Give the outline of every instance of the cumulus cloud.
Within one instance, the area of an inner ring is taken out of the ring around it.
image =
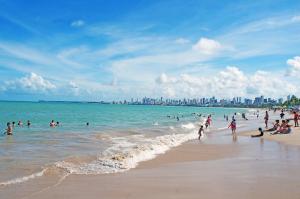
[[[297,75],[300,71],[300,56],[297,56],[292,59],[288,59],[287,61],[287,65],[289,65],[289,67],[286,74],[289,76]]]
[[[200,38],[200,39],[193,47],[194,50],[199,51],[199,52],[204,54],[209,55],[213,54],[219,51],[220,50],[222,46],[221,45],[218,41],[206,38]]]
[[[80,27],[85,25],[85,21],[81,20],[78,20],[71,22],[71,26],[74,27]]]
[[[30,74],[24,77],[10,81],[5,82],[4,90],[7,91],[13,91],[13,90],[31,93],[33,92],[36,93],[43,93],[49,91],[50,91],[56,88],[56,86],[49,81],[38,75],[34,73],[30,73]]]
[[[156,81],[161,92],[167,97],[173,97],[175,96],[179,98],[186,97],[197,97],[195,98],[213,96],[230,98],[239,96],[242,97],[252,97],[261,95],[273,97],[284,96],[289,94],[298,92],[297,88],[291,83],[285,80],[283,76],[277,76],[265,71],[258,71],[251,75],[247,75],[237,67],[229,66],[223,70],[214,75],[208,76],[198,76],[186,74],[182,74],[177,77],[170,77],[163,73]]]

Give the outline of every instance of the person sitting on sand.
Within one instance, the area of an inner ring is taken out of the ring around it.
[[[236,121],[234,118],[228,127],[229,128],[231,128],[232,132],[232,134],[235,134],[236,132]]]
[[[282,124],[280,126],[278,130],[273,133],[271,133],[272,135],[279,134],[287,134],[291,133],[291,125],[287,124],[289,123],[289,120],[282,120]]]
[[[260,133],[259,135],[251,135],[251,137],[260,137],[264,135],[264,132],[269,132],[276,131],[280,126],[280,124],[279,120],[276,120],[275,123],[274,123],[272,128],[266,130],[262,130],[261,126],[258,130]]]
[[[50,123],[50,127],[55,127],[56,125],[56,124],[53,119]]]
[[[203,125],[201,125],[199,130],[198,132],[199,138],[198,136],[199,141],[204,132]]]
[[[280,121],[278,120],[276,120],[275,123],[274,123],[272,128],[266,130],[264,130],[268,132],[275,131],[280,127]]]
[[[258,129],[260,133],[261,134],[255,135],[251,135],[252,138],[257,137],[262,137],[264,134],[264,132],[261,127],[259,128]]]
[[[8,135],[13,135],[13,128],[11,124],[10,123],[9,121],[7,124],[7,128],[5,134]]]

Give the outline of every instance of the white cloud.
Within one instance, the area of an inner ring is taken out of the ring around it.
[[[34,73],[30,73],[30,75],[14,80],[5,82],[5,86],[4,87],[6,91],[19,91],[31,93],[43,93],[49,91],[50,91],[56,88],[56,86],[49,81],[38,75]]]
[[[71,24],[72,27],[80,27],[85,25],[85,21],[81,20],[75,20],[77,21],[73,21]]]
[[[300,71],[300,56],[297,56],[292,59],[288,59],[287,61],[287,64],[290,66],[287,71],[286,73],[289,77],[290,76],[298,75]]]
[[[193,47],[193,49],[200,52],[201,53],[208,55],[214,54],[215,53],[221,49],[221,44],[217,41],[211,39],[205,38],[201,38]]]
[[[158,79],[157,89],[162,91],[160,92],[169,98],[168,92],[171,92],[172,96],[179,98],[186,97],[193,97],[197,98],[211,96],[230,98],[239,96],[244,97],[252,97],[261,95],[273,97],[277,97],[299,92],[296,87],[282,76],[278,76],[268,72],[262,71],[258,71],[251,75],[247,75],[237,67],[229,66],[227,68],[211,76],[198,76],[186,74],[182,74],[178,77],[170,77],[163,73]],[[172,81],[168,80],[172,79]]]
[[[190,40],[183,38],[179,38],[175,40],[175,43],[180,44],[185,44],[190,43]]]

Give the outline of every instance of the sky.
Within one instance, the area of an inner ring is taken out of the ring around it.
[[[56,0],[0,0],[0,100],[64,100],[105,101],[147,97],[184,98],[216,97],[221,98],[244,97],[251,98],[262,95],[275,98],[284,97],[290,94],[300,95],[300,0],[263,0],[259,1],[245,0],[225,1],[209,0],[163,0],[105,0],[66,0],[62,1]]]

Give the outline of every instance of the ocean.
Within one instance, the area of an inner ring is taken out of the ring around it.
[[[139,162],[151,159],[182,143],[196,138],[199,127],[206,119],[208,115],[212,115],[212,126],[204,132],[207,132],[227,129],[228,122],[224,120],[224,115],[229,115],[229,119],[235,112],[237,119],[241,121],[240,113],[249,113],[250,109],[199,107],[167,106],[119,105],[88,103],[37,102],[0,102],[0,116],[1,134],[5,131],[6,123],[15,121],[13,136],[0,135],[0,186],[9,186],[20,183],[25,183],[44,176],[56,175],[59,180],[70,174],[100,174],[120,172],[126,171],[137,166]],[[49,126],[50,120],[59,121],[60,126],[53,128]],[[26,120],[31,120],[31,127],[26,126]],[[22,121],[24,126],[17,126],[18,121]],[[89,126],[85,125],[89,121]]]

